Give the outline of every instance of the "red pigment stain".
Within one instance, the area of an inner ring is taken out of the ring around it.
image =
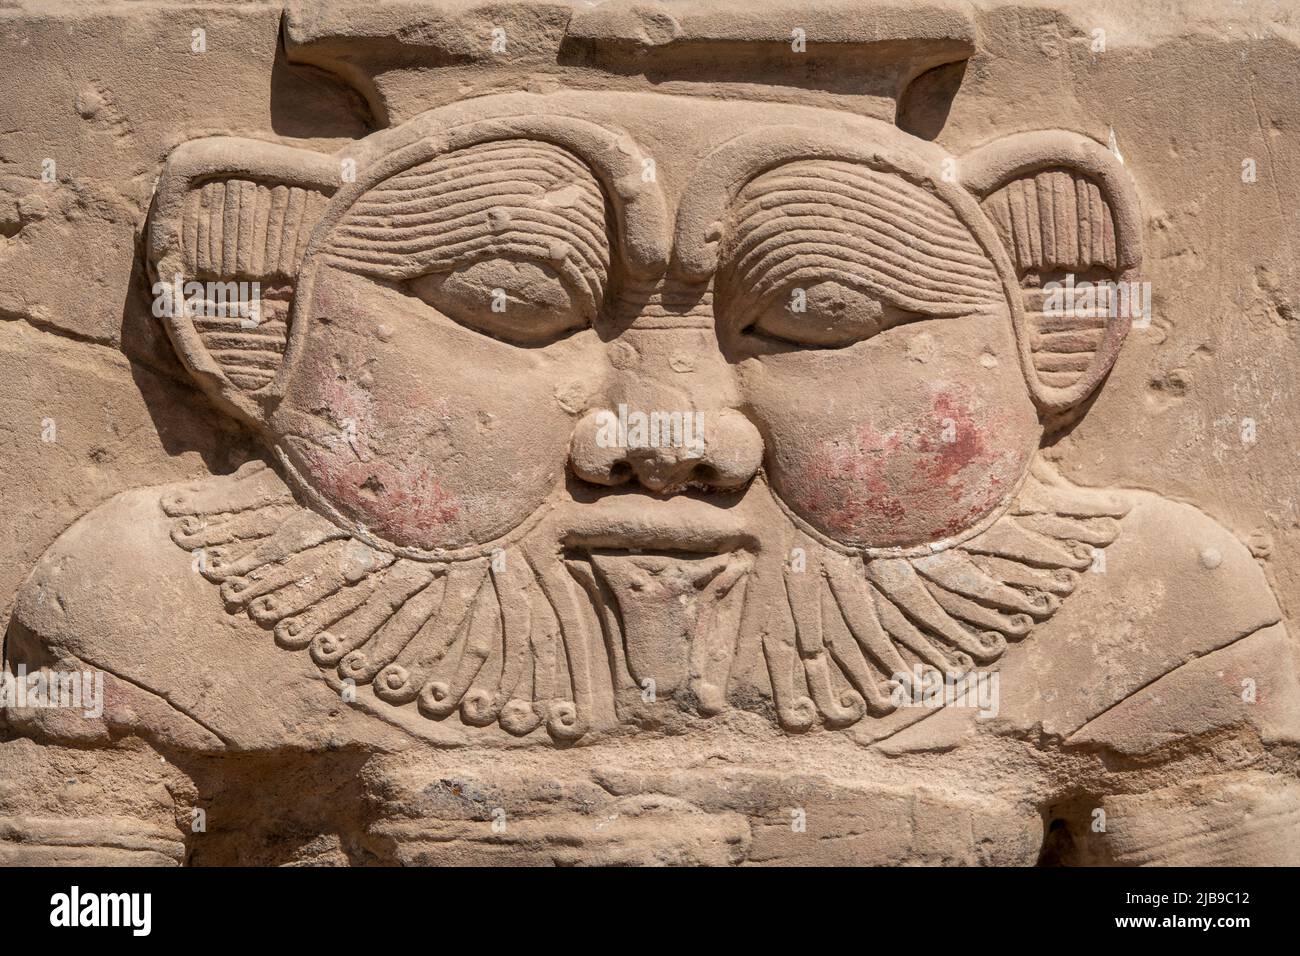
[[[1023,450],[997,451],[997,436],[1004,420],[977,422],[968,403],[946,390],[934,396],[930,414],[914,427],[881,433],[868,423],[858,427],[849,446],[827,444],[809,464],[800,510],[818,516],[826,528],[851,537],[869,533],[887,545],[939,539],[959,533],[990,511],[1006,491],[1006,482],[1023,467]],[[945,423],[952,428],[953,441],[942,440]],[[910,541],[898,540],[904,534]]]
[[[427,547],[435,545],[431,537],[436,531],[457,518],[460,512],[460,505],[455,496],[443,488],[425,467],[408,472],[382,460],[365,461],[340,459],[338,454],[311,449],[304,453],[311,465],[314,482],[323,495],[346,512],[364,522],[368,528],[399,544],[412,543]]]
[[[932,411],[935,418],[943,427],[951,427],[954,431],[954,441],[936,441],[924,434],[918,437],[917,450],[933,455],[931,461],[918,463],[918,469],[931,483],[945,485],[972,462],[985,455],[984,431],[977,426],[967,405],[957,405],[949,394],[941,393],[933,400]]]
[[[853,447],[845,450],[831,445],[809,464],[807,489],[801,510],[820,516],[831,528],[844,533],[853,533],[866,519],[883,518],[898,522],[907,516],[902,500],[894,492],[895,486],[887,474],[887,461],[902,448],[902,438],[896,433],[881,437],[868,423],[858,429]]]
[[[335,448],[308,447],[301,451],[310,467],[311,480],[325,498],[371,530],[396,543],[430,547],[438,545],[436,531],[457,518],[461,507],[454,494],[443,488],[427,467],[416,467],[374,456],[367,446],[374,433],[372,400],[368,393],[354,385],[334,380],[327,388],[326,403],[332,418],[350,439],[340,438]]]

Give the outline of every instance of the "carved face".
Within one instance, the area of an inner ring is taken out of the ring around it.
[[[1105,151],[1074,138],[1009,138],[971,159],[969,184],[947,182],[945,153],[880,121],[788,104],[714,102],[629,92],[487,96],[426,114],[356,146],[357,180],[337,188],[335,158],[256,143],[252,163],[224,140],[181,157],[160,192],[153,244],[160,273],[268,275],[291,286],[292,308],[248,333],[215,320],[171,324],[182,355],[211,393],[261,430],[310,515],[286,523],[246,556],[208,569],[227,597],[338,676],[371,685],[377,699],[440,719],[459,706],[466,723],[576,738],[592,723],[640,712],[645,685],[701,714],[771,698],[784,726],[842,725],[892,707],[883,681],[914,663],[959,671],[991,660],[1056,608],[1090,558],[1084,542],[1109,542],[1116,530],[1061,518],[1057,498],[1027,479],[1046,413],[1073,407],[1104,376],[1124,331],[1104,315],[1047,316],[1035,284],[1065,272],[1121,274],[1133,220]],[[1110,520],[1114,508],[1071,504],[1068,513]],[[289,570],[315,562],[322,569],[301,579]],[[220,162],[236,168],[209,182]]]
[[[597,173],[577,151],[547,140],[541,123],[536,137],[494,139],[447,151],[396,171],[362,190],[316,242],[309,298],[299,303],[297,317],[309,326],[290,383],[271,423],[298,472],[328,503],[383,541],[425,551],[473,547],[510,535],[572,478],[566,506],[573,511],[599,486],[654,495],[742,491],[761,468],[783,506],[836,542],[873,549],[922,545],[962,533],[990,514],[1014,491],[1038,442],[1038,418],[1021,373],[1005,287],[989,254],[947,203],[891,170],[840,160],[798,160],[727,172],[746,176],[721,211],[717,264],[710,274],[633,274],[620,251],[631,242]],[[670,219],[718,156],[716,146],[747,126],[818,121],[811,111],[754,104],[739,123],[734,107],[701,108],[707,121],[653,130],[682,140],[648,167],[638,189],[663,193]],[[600,435],[623,407],[633,433]],[[610,117],[645,113],[608,96]],[[872,133],[897,141],[897,131],[872,123]]]

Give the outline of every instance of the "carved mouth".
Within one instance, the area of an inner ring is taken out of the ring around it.
[[[720,505],[712,498],[686,494],[662,498],[641,494],[623,494],[613,493],[573,506],[566,514],[560,539],[565,548],[584,550],[680,552],[714,554],[755,547],[758,543],[753,517],[742,504],[740,497]]]

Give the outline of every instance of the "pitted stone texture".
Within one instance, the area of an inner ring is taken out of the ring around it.
[[[5,407],[0,592],[7,618],[0,718],[0,859],[32,863],[545,864],[1047,864],[1288,862],[1296,837],[1300,691],[1291,618],[1298,582],[1294,231],[1296,23],[1267,3],[1153,14],[1060,4],[688,2],[293,3],[286,6],[24,4],[0,12],[4,74],[29,93],[0,103],[0,404]],[[39,707],[12,694],[16,679],[49,671],[104,676],[96,706]]]

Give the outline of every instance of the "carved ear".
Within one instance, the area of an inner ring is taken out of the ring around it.
[[[1132,310],[1111,307],[1116,297],[1131,306],[1140,266],[1141,221],[1135,189],[1119,158],[1095,141],[1068,131],[1039,131],[1008,136],[982,147],[962,158],[962,183],[979,197],[982,207],[996,227],[1021,284],[1025,323],[1018,329],[1023,367],[1038,405],[1048,412],[1061,412],[1085,400],[1110,370],[1133,318]],[[1063,310],[1064,293],[1046,293],[1044,284],[1067,284],[1069,275],[1096,299],[1081,292]]]
[[[291,299],[308,240],[340,178],[336,158],[305,150],[234,137],[217,137],[185,143],[170,154],[157,189],[148,232],[150,268],[155,281],[155,314],[160,314],[182,361],[205,390],[222,404],[257,421],[262,417],[257,394],[275,378],[286,347]],[[184,309],[178,300],[176,282],[180,283],[184,302],[193,303],[199,287],[184,284],[202,282],[208,308]],[[256,288],[256,304],[247,308]]]

